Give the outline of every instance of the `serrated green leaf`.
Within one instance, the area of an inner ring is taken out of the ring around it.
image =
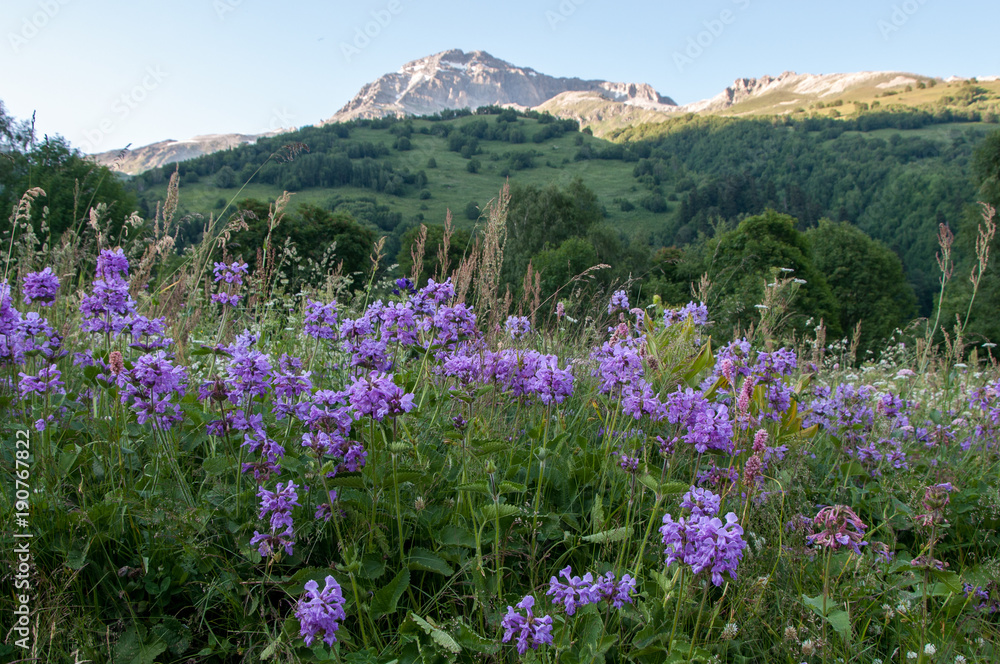
[[[459,645],[466,649],[485,654],[495,654],[501,647],[493,640],[480,636],[464,623],[460,623],[455,635],[455,639]]]
[[[474,534],[468,529],[453,525],[447,525],[442,529],[437,537],[437,541],[446,546],[458,546],[468,548],[475,548],[476,542]]]
[[[631,527],[622,527],[608,530],[582,537],[582,541],[599,544],[622,541],[629,537],[631,533]]]
[[[431,632],[431,637],[436,643],[450,652],[456,655],[460,653],[462,649],[460,645],[455,641],[453,637],[443,630],[435,628]]]
[[[525,492],[527,489],[526,485],[519,483],[508,481],[501,481],[498,485],[498,491],[501,493],[508,493],[512,492],[519,493]]]
[[[850,621],[848,613],[846,611],[838,609],[830,612],[826,619],[829,624],[847,641],[850,637]]]
[[[486,504],[481,509],[481,515],[484,520],[492,521],[498,518],[503,518],[511,516],[518,515],[522,513],[521,509],[513,505],[507,504]]]
[[[363,478],[360,476],[338,476],[328,480],[328,484],[333,487],[349,488],[356,489],[363,489],[365,486]]]
[[[603,503],[601,495],[595,495],[594,502],[592,507],[591,518],[592,529],[596,532],[603,531],[605,524],[605,516],[602,503]]]
[[[211,477],[221,475],[227,471],[232,471],[233,467],[233,463],[230,459],[223,457],[211,457],[204,460],[202,464],[207,476]]]
[[[410,569],[403,567],[389,583],[378,590],[374,595],[371,601],[369,610],[370,616],[374,619],[396,612],[398,602],[409,585],[410,577]]]
[[[453,568],[442,558],[436,554],[426,549],[417,547],[411,550],[408,562],[408,566],[410,570],[415,570],[431,572],[449,576],[454,574]]]

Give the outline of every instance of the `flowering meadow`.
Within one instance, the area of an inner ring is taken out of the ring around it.
[[[1000,376],[990,347],[966,348],[960,357],[901,333],[877,360],[856,361],[841,342],[781,337],[776,326],[738,332],[712,329],[712,310],[699,302],[637,306],[625,290],[545,302],[513,301],[456,273],[419,283],[382,268],[376,251],[370,275],[287,293],[266,245],[256,267],[227,257],[221,233],[179,261],[159,235],[110,238],[97,219],[90,230],[55,247],[12,239],[0,293],[0,393],[5,544],[0,619],[3,661],[80,662],[565,662],[994,662],[1000,660],[1000,476]],[[18,578],[13,532],[31,532],[30,570]],[[16,608],[31,606],[26,632],[17,632]]]

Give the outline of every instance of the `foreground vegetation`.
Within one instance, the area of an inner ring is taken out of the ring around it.
[[[30,220],[45,191],[29,190],[12,216],[0,303],[3,504],[6,532],[32,534],[26,572],[14,547],[4,545],[4,584],[27,583],[0,599],[1,655],[11,661],[208,662],[627,661],[646,662],[992,662],[1000,656],[998,432],[1000,381],[992,344],[968,346],[959,335],[938,346],[940,319],[896,333],[878,361],[864,359],[856,344],[826,339],[825,324],[796,312],[795,303],[814,297],[790,261],[804,253],[769,251],[758,314],[733,329],[702,303],[662,300],[634,309],[624,288],[591,284],[586,270],[548,299],[530,268],[519,293],[502,289],[510,198],[505,188],[489,207],[483,231],[454,262],[447,229],[436,252],[418,235],[407,275],[386,273],[381,240],[357,275],[317,261],[309,279],[297,278],[277,241],[289,198],[283,195],[263,211],[261,246],[249,264],[238,255],[242,233],[254,232],[243,213],[207,225],[201,242],[176,253],[177,180],[154,216],[115,220],[93,207],[79,229],[42,237]],[[795,228],[771,212],[747,221],[780,236]],[[436,255],[435,269],[421,279],[426,255]]]

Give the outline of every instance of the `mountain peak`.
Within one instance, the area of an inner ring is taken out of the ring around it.
[[[362,88],[355,97],[326,122],[337,122],[390,115],[426,115],[449,109],[497,105],[527,108],[538,106],[564,92],[573,91],[600,92],[613,100],[646,108],[671,109],[677,105],[645,83],[622,83],[574,78],[557,78],[542,74],[530,68],[517,66],[479,50],[467,52],[457,49],[450,49],[406,63],[396,72],[385,75]]]

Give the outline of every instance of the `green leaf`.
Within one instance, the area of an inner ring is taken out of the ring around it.
[[[384,480],[384,486],[393,486],[397,483],[401,484],[407,482],[412,482],[423,477],[425,475],[422,471],[398,469],[395,474],[387,474]]]
[[[339,475],[327,481],[329,485],[335,487],[358,489],[364,489],[365,486],[363,478],[359,475],[349,476],[351,475]]]
[[[826,619],[831,626],[847,641],[850,637],[850,621],[848,613],[846,611],[838,609],[830,612]]]
[[[485,495],[490,495],[490,491],[488,483],[484,480],[482,480],[459,485],[455,488],[460,491],[476,492]]]
[[[492,639],[488,639],[476,633],[462,621],[459,625],[455,635],[455,639],[459,645],[466,649],[485,654],[495,654],[501,647]]]
[[[831,599],[827,598],[826,603],[826,613],[824,616],[823,605],[823,595],[812,597],[802,594],[802,601],[808,606],[819,616],[828,622],[845,640],[850,638],[850,620],[847,612],[839,608],[839,604]]]
[[[233,463],[230,459],[223,457],[214,457],[210,458],[206,458],[202,464],[207,476],[211,477],[221,475],[227,471],[231,471],[233,467]]]
[[[869,474],[862,465],[854,460],[840,464],[841,476],[846,478],[853,476],[866,476]]]
[[[482,519],[492,521],[498,518],[502,518],[510,516],[518,515],[522,513],[521,509],[513,505],[505,504],[489,504],[482,506],[481,511]]]
[[[375,593],[370,604],[370,615],[373,620],[395,612],[399,600],[409,585],[410,577],[410,568],[402,568],[390,582]]]
[[[450,576],[454,574],[453,568],[442,558],[436,554],[426,549],[417,547],[411,550],[408,562],[409,569],[430,572]]]
[[[683,380],[689,387],[696,388],[700,382],[697,377],[704,369],[714,363],[714,357],[711,346],[711,339],[704,344],[698,355],[692,362],[688,370],[683,376]]]
[[[582,537],[583,542],[596,543],[600,544],[625,540],[631,535],[631,527],[621,527],[614,529],[607,530],[597,533]]]
[[[437,537],[437,541],[444,546],[458,546],[466,548],[475,548],[476,542],[474,534],[468,529],[453,525],[447,525],[442,529]]]
[[[661,496],[683,493],[689,489],[690,485],[682,482],[668,482],[660,483],[658,479],[647,473],[639,476],[638,481],[644,486]]]
[[[527,489],[526,485],[519,483],[508,481],[501,481],[498,485],[498,491],[501,493],[508,493],[512,492],[517,493],[524,493]]]
[[[591,515],[591,520],[592,528],[595,532],[599,532],[604,529],[605,521],[605,516],[602,504],[602,498],[600,495],[596,495],[594,499]]]
[[[455,655],[461,653],[461,646],[447,633],[441,629],[425,620],[414,613],[410,612],[409,617],[417,625],[439,645]]]

